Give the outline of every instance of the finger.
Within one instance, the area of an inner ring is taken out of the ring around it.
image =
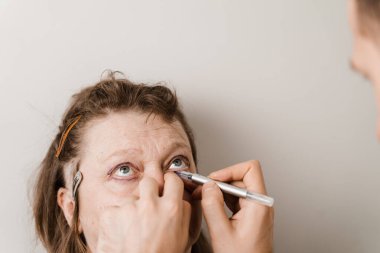
[[[236,186],[240,188],[245,189],[246,187],[246,185],[241,181],[231,181],[233,182],[229,182],[229,184]]]
[[[183,205],[183,228],[185,231],[186,233],[188,230],[190,225],[191,215],[191,205],[190,203],[186,201],[182,201]]]
[[[197,185],[197,186],[192,192],[192,196],[191,194],[192,199],[197,200],[201,200],[202,198],[202,185]],[[246,187],[244,183],[241,181],[236,181],[232,182],[229,182],[229,184],[239,187],[244,189]],[[230,197],[238,198],[233,196],[232,195],[223,193],[224,201],[225,201],[227,205],[227,198],[230,199]],[[186,187],[186,182],[185,184],[185,189]]]
[[[139,188],[140,198],[145,199],[149,199],[153,198],[158,197],[159,187],[157,181],[150,177],[146,177],[148,176],[144,177],[143,177],[139,184]]]
[[[224,200],[227,206],[234,214],[238,212],[241,208],[241,200],[244,200],[241,198],[237,197],[230,194],[223,193]],[[240,188],[245,189],[246,188],[245,184],[241,181],[232,181],[234,182],[229,182],[229,184],[236,186]]]
[[[192,193],[191,197],[193,198],[191,199],[197,200],[201,200],[202,198],[202,187],[200,184]]]
[[[248,190],[263,194],[266,194],[266,190],[263,176],[260,164],[258,161],[252,161],[244,162],[214,172],[209,175],[209,177],[215,180],[226,182],[237,181],[242,181]]]
[[[183,199],[184,188],[184,184],[182,180],[176,174],[172,172],[169,172],[164,174],[164,188],[163,197],[173,199],[177,201]]]
[[[217,185],[213,182],[209,182],[202,186],[202,199],[201,203],[204,215],[210,234],[211,238],[215,237],[216,238],[220,238],[224,235],[230,231],[231,227],[229,220],[225,212],[224,207],[224,202],[222,193]]]
[[[185,190],[189,192],[191,194],[194,190],[198,188],[199,185],[189,180],[183,179],[181,177],[182,182],[183,180]]]

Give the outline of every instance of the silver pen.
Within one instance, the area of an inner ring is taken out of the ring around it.
[[[264,205],[271,207],[274,203],[274,199],[268,196],[261,194],[247,191],[246,189],[240,188],[226,183],[213,180],[205,176],[198,174],[192,173],[185,171],[175,171],[175,173],[179,176],[184,179],[189,180],[195,183],[202,185],[208,182],[213,181],[216,183],[223,192],[230,194],[234,196],[243,198],[256,201],[257,202]]]

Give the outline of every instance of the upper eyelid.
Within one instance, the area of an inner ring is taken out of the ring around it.
[[[183,160],[185,162],[186,166],[190,167],[191,165],[191,163],[189,159],[184,155],[176,155],[178,156],[174,156],[170,161],[168,167],[167,165],[167,169],[169,169],[170,165],[174,160],[179,158]]]
[[[176,159],[180,158],[184,160],[189,163],[190,163],[190,160],[184,155],[177,155],[175,156],[169,161],[172,162]]]

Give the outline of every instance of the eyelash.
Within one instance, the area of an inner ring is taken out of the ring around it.
[[[118,165],[114,168],[108,173],[107,174],[111,179],[120,180],[126,180],[131,181],[137,178],[139,176],[137,175],[136,175],[129,177],[118,177],[114,175],[118,170],[124,166],[127,166],[136,174],[139,170],[136,166],[131,163],[127,162],[128,163],[122,163]]]
[[[190,163],[188,158],[182,155],[178,155],[173,158],[171,160],[169,164],[170,166],[175,160],[180,159],[184,162],[184,163],[187,169],[188,168],[190,167]],[[173,170],[168,168],[167,170],[172,171],[176,171],[178,170]],[[177,169],[180,170],[184,170],[182,169]]]
[[[138,173],[140,171],[137,166],[129,162],[125,162],[127,163],[123,163],[119,164],[112,169],[107,174],[111,179],[125,181],[131,181],[138,178],[138,175],[132,176],[129,178],[119,178],[114,176],[114,175],[117,171],[119,169],[124,166],[128,166],[134,173]],[[190,162],[188,158],[186,156],[182,155],[176,155],[178,156],[174,156],[170,161],[169,164],[165,170],[164,172],[169,171],[174,171],[185,170],[183,169],[169,169],[169,167],[173,162],[174,161],[178,159],[181,159],[184,163],[187,170],[190,166]]]

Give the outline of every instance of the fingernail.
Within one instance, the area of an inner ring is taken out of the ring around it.
[[[213,178],[217,177],[218,173],[217,172],[213,172],[209,174],[208,177]]]
[[[217,173],[213,172],[212,172],[208,175],[211,176],[213,176]]]

